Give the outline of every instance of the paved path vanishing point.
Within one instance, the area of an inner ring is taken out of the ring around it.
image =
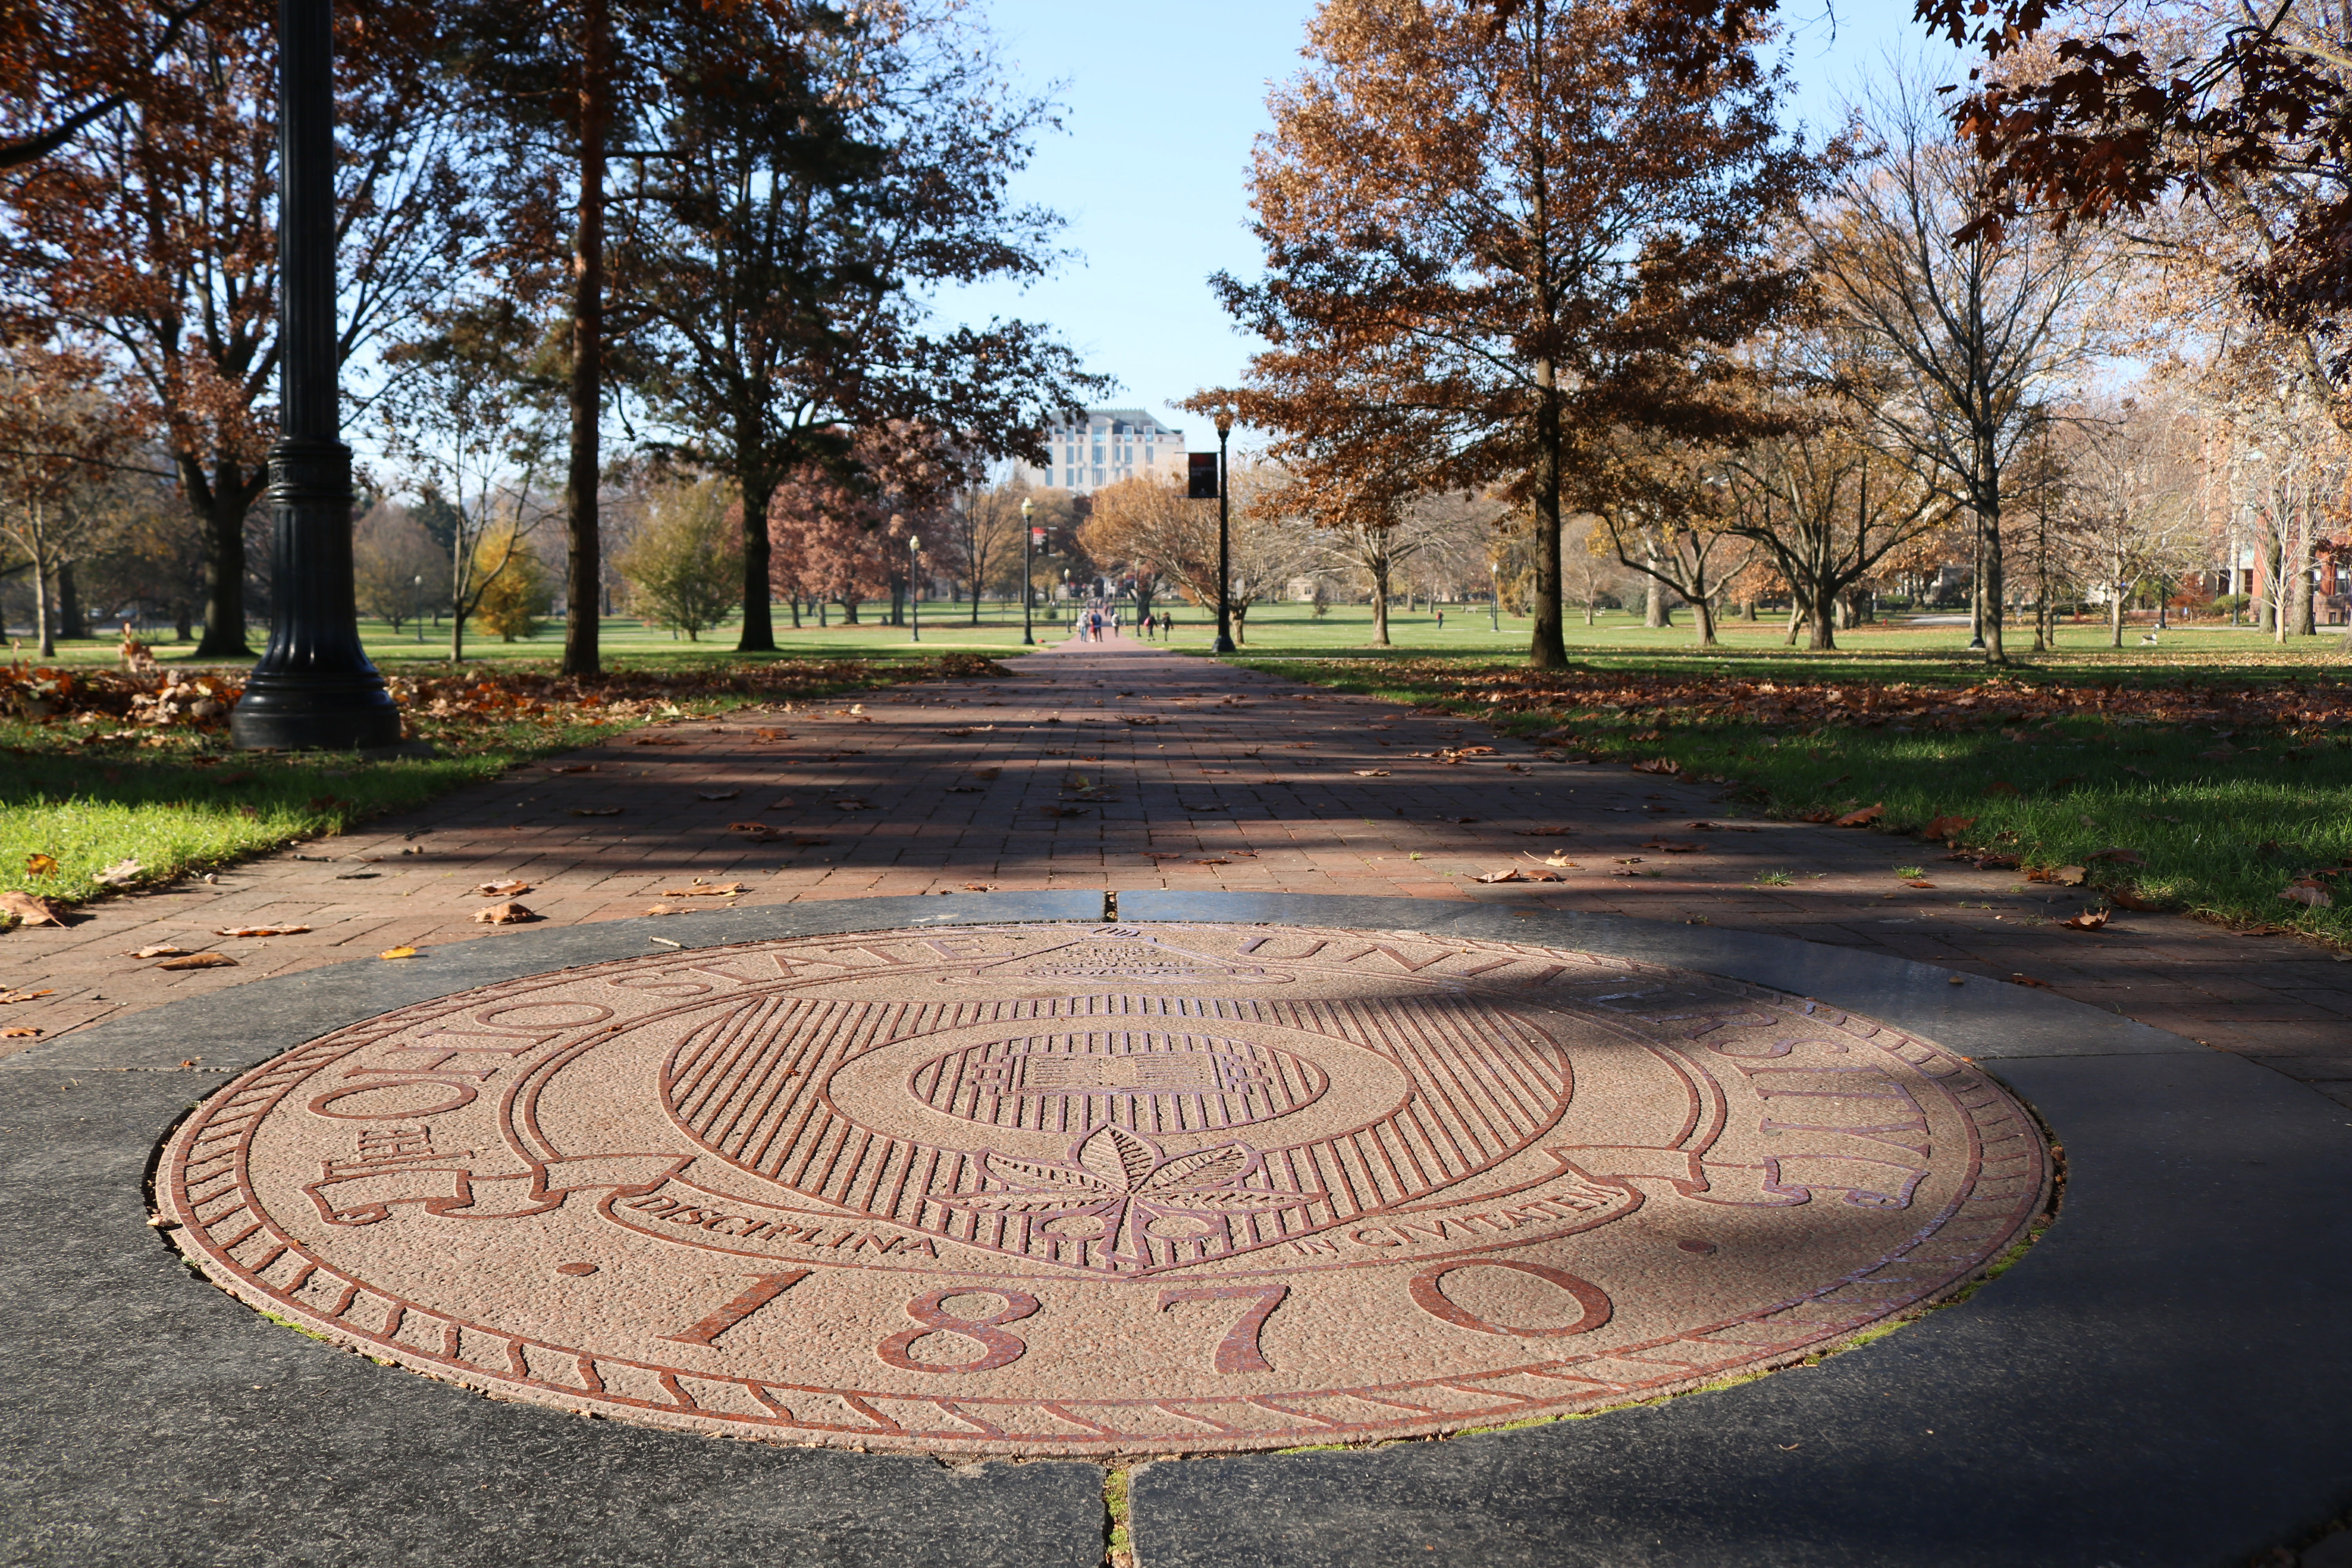
[[[411,946],[498,939],[506,929],[474,922],[479,884],[518,878],[532,885],[521,900],[544,920],[571,924],[722,902],[667,894],[701,880],[744,883],[743,904],[996,889],[1174,889],[1417,896],[1706,923],[1863,948],[2003,980],[2023,974],[2064,994],[2262,1061],[2352,1107],[2352,965],[2312,943],[2236,934],[2182,918],[2117,910],[2105,931],[2078,933],[2051,923],[2081,907],[2079,894],[1938,859],[1940,847],[1885,835],[1742,818],[1718,791],[1606,766],[1553,763],[1477,725],[1175,654],[1128,639],[1063,646],[1014,661],[1014,678],[895,688],[863,700],[750,710],[634,732],[609,744],[532,763],[411,812],[184,883],[98,903],[68,929],[24,928],[0,938],[0,985],[55,994],[0,1010],[0,1026],[36,1026],[49,1034],[257,978]],[[168,973],[129,954],[160,942],[230,956],[237,966]],[[1558,852],[1561,881],[1481,884],[1474,877]],[[254,940],[215,933],[256,925],[309,925],[307,933]],[[1933,889],[1903,886],[1897,866],[1923,866]],[[1653,838],[1701,846],[1695,853],[1644,847]],[[1488,744],[1493,751],[1448,762],[1437,752]],[[746,821],[772,826],[764,840],[730,828]]]

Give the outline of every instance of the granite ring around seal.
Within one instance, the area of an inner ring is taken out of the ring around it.
[[[783,940],[608,963],[446,995],[344,1028],[263,1064],[208,1099],[172,1138],[157,1185],[170,1236],[215,1280],[252,1305],[373,1358],[507,1398],[730,1436],[854,1447],[1025,1456],[1235,1450],[1420,1436],[1605,1408],[1789,1363],[1969,1283],[2019,1239],[2049,1196],[2049,1153],[2030,1115],[1969,1062],[1898,1030],[1741,983],[1536,945],[1305,928],[1070,924],[908,931]]]

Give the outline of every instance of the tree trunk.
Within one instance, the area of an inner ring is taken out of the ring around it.
[[[200,659],[254,658],[246,639],[244,584],[246,556],[244,524],[247,511],[266,486],[266,473],[248,474],[240,465],[224,460],[207,479],[191,457],[180,462],[184,493],[191,495],[207,539],[205,630],[194,657]]]
[[[602,391],[604,258],[606,140],[612,115],[611,36],[606,0],[585,0],[583,21],[583,52],[578,92],[580,174],[573,270],[572,367],[569,391],[571,426],[567,490],[567,609],[562,673],[572,676],[595,675],[600,669],[598,607],[601,589],[599,492],[601,477],[600,430]]]
[[[1987,510],[1979,514],[1983,536],[1982,553],[1982,587],[1984,613],[1985,663],[1997,667],[2009,664],[2005,652],[2003,607],[2005,586],[2004,567],[2000,526],[2000,517],[1997,473],[1990,477],[1991,500]]]
[[[1375,646],[1385,647],[1391,646],[1389,624],[1389,574],[1385,567],[1376,564],[1370,567],[1373,582],[1373,642]]]
[[[1561,416],[1552,363],[1544,359],[1537,366],[1538,396],[1533,508],[1535,571],[1528,667],[1540,669],[1557,669],[1568,668],[1562,621]]]
[[[1645,628],[1655,629],[1672,626],[1671,612],[1665,602],[1664,584],[1654,576],[1645,576],[1645,604],[1644,623]]]
[[[175,643],[184,644],[190,641],[193,636],[193,616],[191,605],[185,599],[174,601],[173,607]]]
[[[60,636],[68,640],[87,639],[89,635],[74,574],[73,563],[69,560],[59,563],[57,574]]]
[[[848,597],[845,595],[840,600],[844,609],[844,626],[860,625],[858,615],[861,600]]]
[[[2123,645],[2123,625],[2126,585],[2120,579],[2119,570],[2110,586],[2109,628],[2111,647],[2120,649]]]
[[[1711,595],[1702,595],[1696,597],[1685,597],[1693,610],[1696,636],[1695,646],[1701,647],[1717,647],[1715,607]]]
[[[1822,595],[1812,600],[1807,621],[1809,634],[1808,647],[1814,651],[1835,650],[1834,595]],[[1795,641],[1792,628],[1790,642]]]

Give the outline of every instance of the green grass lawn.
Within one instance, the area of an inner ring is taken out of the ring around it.
[[[828,699],[940,674],[938,659],[960,651],[926,643],[921,647],[828,659],[654,654],[612,658],[613,679],[583,689],[552,679],[547,660],[469,663],[461,669],[385,661],[411,735],[435,743],[434,757],[373,760],[333,752],[285,755],[234,752],[221,728],[128,727],[122,716],[81,710],[43,720],[0,716],[0,885],[68,903],[103,893],[109,870],[136,861],[131,885],[183,876],[427,801],[533,758],[603,742],[646,723],[712,714],[750,703]]]
[[[1971,817],[1958,844],[2018,859],[2025,869],[2082,867],[2090,890],[2252,928],[2292,929],[2341,946],[2352,942],[2352,668],[2340,635],[2301,639],[2282,647],[2251,630],[2179,628],[2147,648],[2134,627],[2123,650],[2107,648],[2104,626],[2063,627],[2057,649],[1991,673],[1965,648],[1965,627],[1864,627],[1834,652],[1809,653],[1733,625],[1730,646],[1708,651],[1618,617],[1590,631],[1571,616],[1573,670],[1540,678],[1524,670],[1524,633],[1507,657],[1482,616],[1461,647],[1448,646],[1427,620],[1396,625],[1396,648],[1363,648],[1370,616],[1358,606],[1318,620],[1278,605],[1236,661],[1306,681],[1487,720],[1511,733],[1550,737],[1584,753],[1617,761],[1669,760],[1691,777],[1732,782],[1769,815],[1802,818],[1883,805],[1876,829],[1909,833],[1937,817]],[[2318,909],[2280,896],[2302,881],[2333,900]],[[1904,850],[1933,874],[1935,851]]]
[[[1980,656],[1968,651],[1966,625],[1917,625],[1897,618],[1838,633],[1839,649],[1817,653],[1786,645],[1783,621],[1719,622],[1720,647],[1698,648],[1685,611],[1673,628],[1646,629],[1638,615],[1606,613],[1590,628],[1571,607],[1562,634],[1572,658],[1605,668],[1753,671],[1759,662],[1802,671],[1807,678],[1969,681],[1986,671]],[[2254,629],[2204,622],[2166,629],[2153,648],[2138,640],[2154,628],[2137,622],[2126,628],[2125,648],[2110,648],[2104,621],[2061,622],[2053,651],[2032,656],[2031,627],[2009,627],[2010,657],[2039,671],[2064,671],[2095,679],[2277,678],[2296,672],[2352,671],[2352,652],[2338,627],[2281,646]],[[1485,606],[1447,608],[1442,631],[1429,611],[1391,612],[1391,647],[1372,645],[1370,611],[1364,605],[1334,605],[1319,619],[1307,605],[1267,604],[1251,609],[1241,652],[1245,658],[1411,659],[1437,656],[1516,660],[1529,647],[1531,622],[1504,615],[1496,631]],[[1213,612],[1201,631],[1179,637],[1182,651],[1207,652],[1214,631]]]

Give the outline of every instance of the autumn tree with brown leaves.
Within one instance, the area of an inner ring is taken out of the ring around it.
[[[139,409],[123,407],[94,388],[102,363],[97,355],[72,343],[21,338],[0,348],[0,537],[21,552],[30,570],[38,650],[43,658],[53,656],[58,630],[49,607],[59,597],[60,579],[88,545],[92,511],[87,503],[139,432]]]
[[[697,0],[698,20],[675,27],[644,107],[640,146],[617,193],[614,267],[633,314],[640,389],[686,460],[734,480],[751,520],[768,516],[768,497],[807,464],[831,465],[847,488],[898,484],[901,473],[856,477],[856,434],[890,426],[953,430],[972,462],[1013,456],[1042,463],[1044,425],[1104,388],[1044,326],[1017,321],[952,326],[934,320],[928,300],[941,288],[1040,276],[1056,258],[1055,214],[1010,201],[1005,186],[1055,113],[1049,103],[1008,90],[975,16],[954,0],[916,0],[838,12],[777,0]],[[772,650],[768,533],[746,526],[740,649]]]
[[[1817,163],[1779,128],[1780,78],[1757,58],[1769,33],[1749,5],[1668,0],[1490,5],[1329,0],[1310,25],[1306,73],[1274,94],[1275,130],[1260,142],[1251,184],[1266,269],[1262,280],[1215,279],[1229,310],[1268,342],[1237,397],[1244,421],[1277,433],[1271,456],[1287,461],[1296,443],[1344,461],[1358,431],[1370,434],[1352,467],[1412,473],[1419,490],[1500,489],[1535,521],[1533,667],[1562,667],[1560,525],[1564,512],[1600,507],[1613,478],[1606,449],[1625,430],[1722,434],[1731,417],[1719,393],[1726,351],[1784,309],[1794,280],[1765,247],[1773,222],[1811,186]]]
[[[110,351],[106,370],[156,409],[183,494],[208,546],[205,627],[200,658],[245,658],[246,516],[266,489],[278,360],[277,219],[278,107],[274,8],[257,0],[212,0],[144,69],[119,110],[0,184],[0,307],[17,323],[50,323]],[[363,0],[337,8],[337,199],[343,303],[336,346],[346,360],[375,340],[457,262],[478,216],[472,190],[458,176],[457,135],[434,81],[432,10],[408,0]],[[12,105],[0,131],[14,131],[33,110]]]

